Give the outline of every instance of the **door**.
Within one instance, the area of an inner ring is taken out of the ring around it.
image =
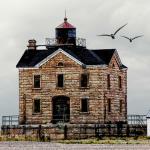
[[[60,122],[64,123],[65,122],[69,122],[70,118],[70,101],[69,97],[63,96],[56,96],[58,97],[54,97],[53,100],[53,123],[57,123]]]

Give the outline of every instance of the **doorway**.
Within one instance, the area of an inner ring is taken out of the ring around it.
[[[52,98],[53,106],[52,104],[53,108],[53,121],[51,122],[56,123],[60,122],[62,123],[69,122],[70,118],[70,98],[66,96],[56,96]]]

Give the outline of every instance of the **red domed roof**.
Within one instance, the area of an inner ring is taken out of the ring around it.
[[[74,26],[67,22],[67,18],[64,18],[64,22],[55,28],[76,28]]]

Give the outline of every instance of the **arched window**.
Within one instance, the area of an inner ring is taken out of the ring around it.
[[[64,66],[63,62],[59,62],[57,66],[62,67]]]

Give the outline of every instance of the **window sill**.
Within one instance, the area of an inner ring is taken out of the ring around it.
[[[56,68],[64,68],[64,66],[56,66]]]
[[[80,115],[86,115],[90,114],[90,112],[80,112]]]
[[[32,115],[42,115],[42,113],[40,112],[38,113],[32,113]]]
[[[88,86],[86,87],[79,87],[79,89],[90,89],[90,87]]]
[[[65,87],[56,87],[57,90],[65,90]]]
[[[34,87],[31,89],[36,90],[41,90],[41,88],[34,88]]]

